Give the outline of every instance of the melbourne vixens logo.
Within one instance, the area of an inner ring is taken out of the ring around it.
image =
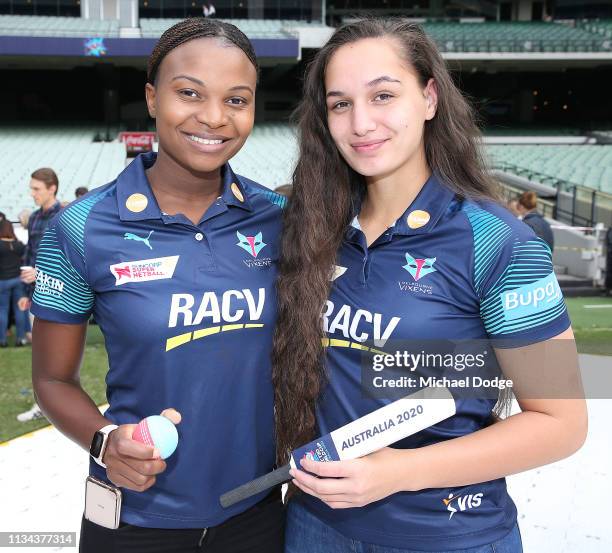
[[[259,232],[253,236],[246,236],[237,231],[236,234],[239,241],[236,245],[248,252],[253,259],[247,259],[243,260],[248,267],[259,266],[259,267],[268,266],[271,264],[271,258],[262,259],[257,257],[261,251],[267,244],[263,242],[263,237],[262,232]]]
[[[425,276],[437,270],[433,266],[437,258],[431,258],[417,259],[413,257],[408,253],[405,254],[407,264],[402,267],[413,277],[414,281],[418,281]]]
[[[267,244],[263,242],[262,233],[260,232],[253,236],[245,236],[238,231],[236,232],[239,241],[236,245],[242,248],[252,255],[253,258],[257,258],[259,253]]]

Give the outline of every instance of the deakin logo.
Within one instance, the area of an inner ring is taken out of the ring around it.
[[[259,253],[267,244],[263,242],[262,233],[261,231],[254,236],[246,236],[237,231],[237,236],[239,241],[236,245],[242,248],[250,254],[253,258],[257,258]]]
[[[133,233],[129,232],[124,233],[124,239],[127,240],[131,240],[143,242],[151,251],[153,249],[150,243],[150,238],[154,231],[152,230],[151,230],[148,235],[147,237],[141,237]]]
[[[402,267],[413,277],[414,281],[418,281],[425,276],[437,270],[433,266],[437,258],[431,258],[417,259],[413,257],[408,253],[405,254],[407,264]]]

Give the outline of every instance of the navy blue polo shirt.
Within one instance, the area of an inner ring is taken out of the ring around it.
[[[170,406],[182,413],[178,447],[152,488],[142,493],[125,490],[121,520],[134,525],[163,528],[197,528],[213,526],[247,509],[262,498],[262,494],[226,510],[219,505],[219,495],[272,469],[275,461],[270,353],[276,313],[275,280],[283,197],[247,179],[234,174],[228,164],[222,170],[222,193],[196,226],[182,214],[170,215],[160,211],[144,171],[155,162],[155,154],[140,155],[112,182],[93,191],[62,211],[52,222],[41,243],[37,263],[38,276],[32,311],[36,317],[59,323],[84,323],[93,314],[103,333],[108,354],[107,395],[110,406],[104,416],[116,424],[135,423]],[[106,480],[105,469],[91,462],[90,474]]]
[[[502,207],[490,202],[462,201],[433,175],[401,218],[369,247],[356,219],[347,231],[338,256],[331,292],[323,312],[328,382],[317,405],[318,434],[326,434],[384,405],[390,399],[375,399],[362,394],[360,344],[369,340],[384,351],[388,340],[414,340],[516,338],[523,344],[547,340],[567,329],[570,323],[554,274],[549,247],[534,232]],[[506,535],[516,522],[516,507],[507,492],[504,478],[470,486],[399,493],[358,509],[331,509],[313,496],[301,496],[306,507],[334,528],[348,537],[383,546],[428,551],[463,549],[490,543]],[[457,415],[393,445],[400,448],[416,448],[473,432],[488,424],[495,399],[456,399]],[[532,302],[536,288],[538,298],[547,293],[546,301]]]

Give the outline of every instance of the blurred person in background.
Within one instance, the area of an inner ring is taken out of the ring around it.
[[[28,240],[28,233],[27,231],[31,210],[26,208],[19,211],[18,217],[19,227],[14,227],[14,231],[17,239],[26,244]]]
[[[31,214],[28,223],[28,240],[23,261],[23,267],[21,273],[21,280],[28,285],[32,285],[36,279],[35,267],[37,250],[43,235],[50,221],[62,208],[56,197],[59,185],[58,177],[51,168],[39,168],[31,174],[30,192],[35,204],[40,207]],[[29,309],[29,305],[24,306]]]
[[[290,184],[283,184],[275,188],[275,192],[284,196],[288,198],[291,196],[292,190],[292,185]]]
[[[77,199],[83,196],[89,192],[87,191],[89,191],[87,187],[82,186],[75,189],[75,198]]]
[[[513,198],[508,200],[506,204],[506,208],[514,215],[517,217],[520,217],[520,212],[518,208],[518,200],[517,198]]]
[[[517,209],[524,223],[531,227],[535,234],[546,242],[552,252],[554,248],[554,238],[552,230],[549,223],[545,219],[537,210],[537,194],[532,191],[526,191],[518,198]]]
[[[209,2],[205,2],[203,5],[203,16],[206,18],[210,17],[214,17],[216,13],[216,10],[213,4]]]
[[[12,306],[15,319],[16,335],[15,346],[20,347],[27,344],[26,333],[29,329],[27,313],[17,308],[18,300],[25,295],[25,288],[20,278],[21,259],[25,249],[25,245],[16,238],[12,224],[5,218],[4,214],[0,212],[0,347],[4,348],[8,346],[6,338],[9,325],[9,316]]]
[[[25,250],[21,272],[21,280],[26,286],[27,295],[19,300],[19,309],[25,312],[30,309],[33,286],[36,280],[36,272],[35,268],[37,252],[44,233],[50,221],[61,210],[61,204],[56,198],[59,185],[59,180],[54,170],[49,168],[39,168],[31,174],[30,192],[35,204],[40,207],[31,214],[28,223],[28,240]],[[17,420],[24,422],[45,417],[36,402],[32,408],[18,415]]]

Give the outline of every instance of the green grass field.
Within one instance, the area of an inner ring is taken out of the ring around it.
[[[570,314],[579,352],[602,355],[612,355],[612,298],[566,298],[566,303]]]
[[[2,386],[0,390],[0,443],[15,437],[42,427],[48,424],[45,419],[22,424],[16,420],[16,415],[30,408],[33,401],[31,378],[30,348],[9,348],[0,350],[0,375],[2,375]],[[612,356],[612,298],[568,298],[566,300],[580,352]],[[98,405],[106,402],[105,389],[105,377],[108,365],[102,336],[98,327],[91,325],[88,331],[87,342],[83,366],[81,370],[81,381],[84,388]]]
[[[31,371],[31,348],[14,348],[0,349],[0,375],[2,375],[2,385],[0,389],[0,443],[15,437],[43,427],[49,424],[45,419],[23,423],[16,421],[16,415],[30,408],[34,400],[32,392]],[[105,378],[108,368],[107,357],[103,342],[103,338],[98,326],[91,324],[88,328],[87,342],[81,374],[81,382],[83,387],[94,400],[98,404],[106,403],[105,386]]]

